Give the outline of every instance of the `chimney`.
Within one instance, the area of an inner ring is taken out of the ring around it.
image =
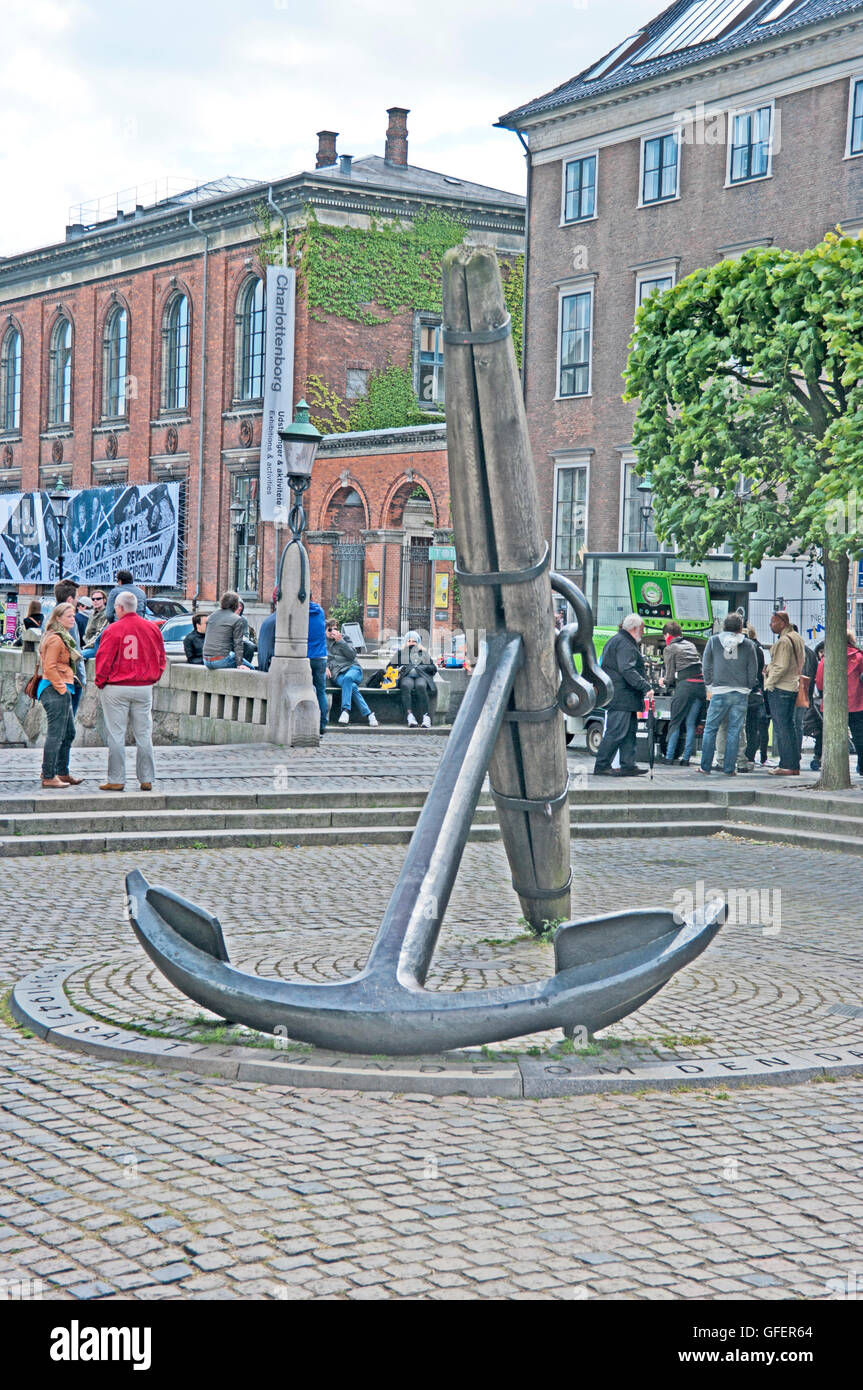
[[[337,132],[324,130],[317,132],[318,144],[316,159],[316,168],[330,167],[337,163],[336,141],[338,136]]]
[[[342,176],[350,178],[352,174],[352,155],[339,155],[339,171]]]
[[[394,107],[388,109],[389,123],[386,134],[385,159],[388,164],[399,166],[407,166],[408,160],[407,132],[406,119],[410,109]]]

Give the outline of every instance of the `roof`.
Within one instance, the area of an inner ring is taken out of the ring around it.
[[[676,0],[643,28],[647,37],[632,54],[627,54],[628,42],[616,45],[625,61],[609,62],[609,70],[589,81],[589,74],[603,67],[604,58],[597,58],[581,73],[553,90],[502,116],[497,125],[516,130],[528,122],[580,101],[618,91],[685,68],[773,41],[819,23],[863,11],[863,0],[804,0],[770,23],[758,22],[778,7],[777,0],[765,0],[753,12],[741,11],[746,17],[728,32],[715,39],[663,53],[661,42],[655,55],[638,63],[639,52],[651,50],[658,38],[675,30],[687,11],[695,12],[700,0]],[[729,15],[733,18],[735,6],[729,1]],[[614,49],[604,57],[610,60],[615,53]]]
[[[412,165],[397,165],[376,155],[352,160],[350,175],[343,173],[339,164],[316,169],[313,176],[337,180],[347,186],[366,185],[408,194],[424,194],[446,199],[459,198],[502,207],[525,206],[525,200],[523,196],[431,171]]]

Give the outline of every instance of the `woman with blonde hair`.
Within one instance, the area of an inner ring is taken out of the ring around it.
[[[70,748],[75,736],[75,726],[71,700],[75,689],[75,667],[81,656],[76,644],[77,628],[74,602],[57,604],[50,617],[39,650],[41,677],[37,689],[37,697],[46,712],[47,729],[42,762],[42,784],[44,788],[60,789],[80,784],[81,780],[69,775]]]

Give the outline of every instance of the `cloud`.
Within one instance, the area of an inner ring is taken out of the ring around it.
[[[573,76],[658,11],[657,0],[616,0],[614,7],[572,0],[535,0],[532,8],[507,0],[324,0],[313,7],[299,0],[250,0],[242,9],[232,0],[128,0],[120,7],[111,0],[3,0],[3,43],[0,58],[0,181],[11,213],[0,221],[0,256],[63,239],[68,205],[172,175],[193,184],[229,173],[272,180],[313,167],[317,129],[338,129],[340,150],[357,156],[382,152],[388,105],[409,106],[410,161],[482,183],[524,191],[524,159],[516,137],[492,128],[499,115]]]

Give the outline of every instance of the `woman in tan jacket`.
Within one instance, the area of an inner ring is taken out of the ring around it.
[[[55,607],[48,622],[39,653],[41,677],[37,690],[37,697],[46,712],[47,729],[42,762],[42,787],[59,789],[78,784],[82,781],[71,776],[69,772],[70,748],[76,733],[72,708],[76,663],[80,658],[75,639],[77,632],[74,603],[62,603]]]

